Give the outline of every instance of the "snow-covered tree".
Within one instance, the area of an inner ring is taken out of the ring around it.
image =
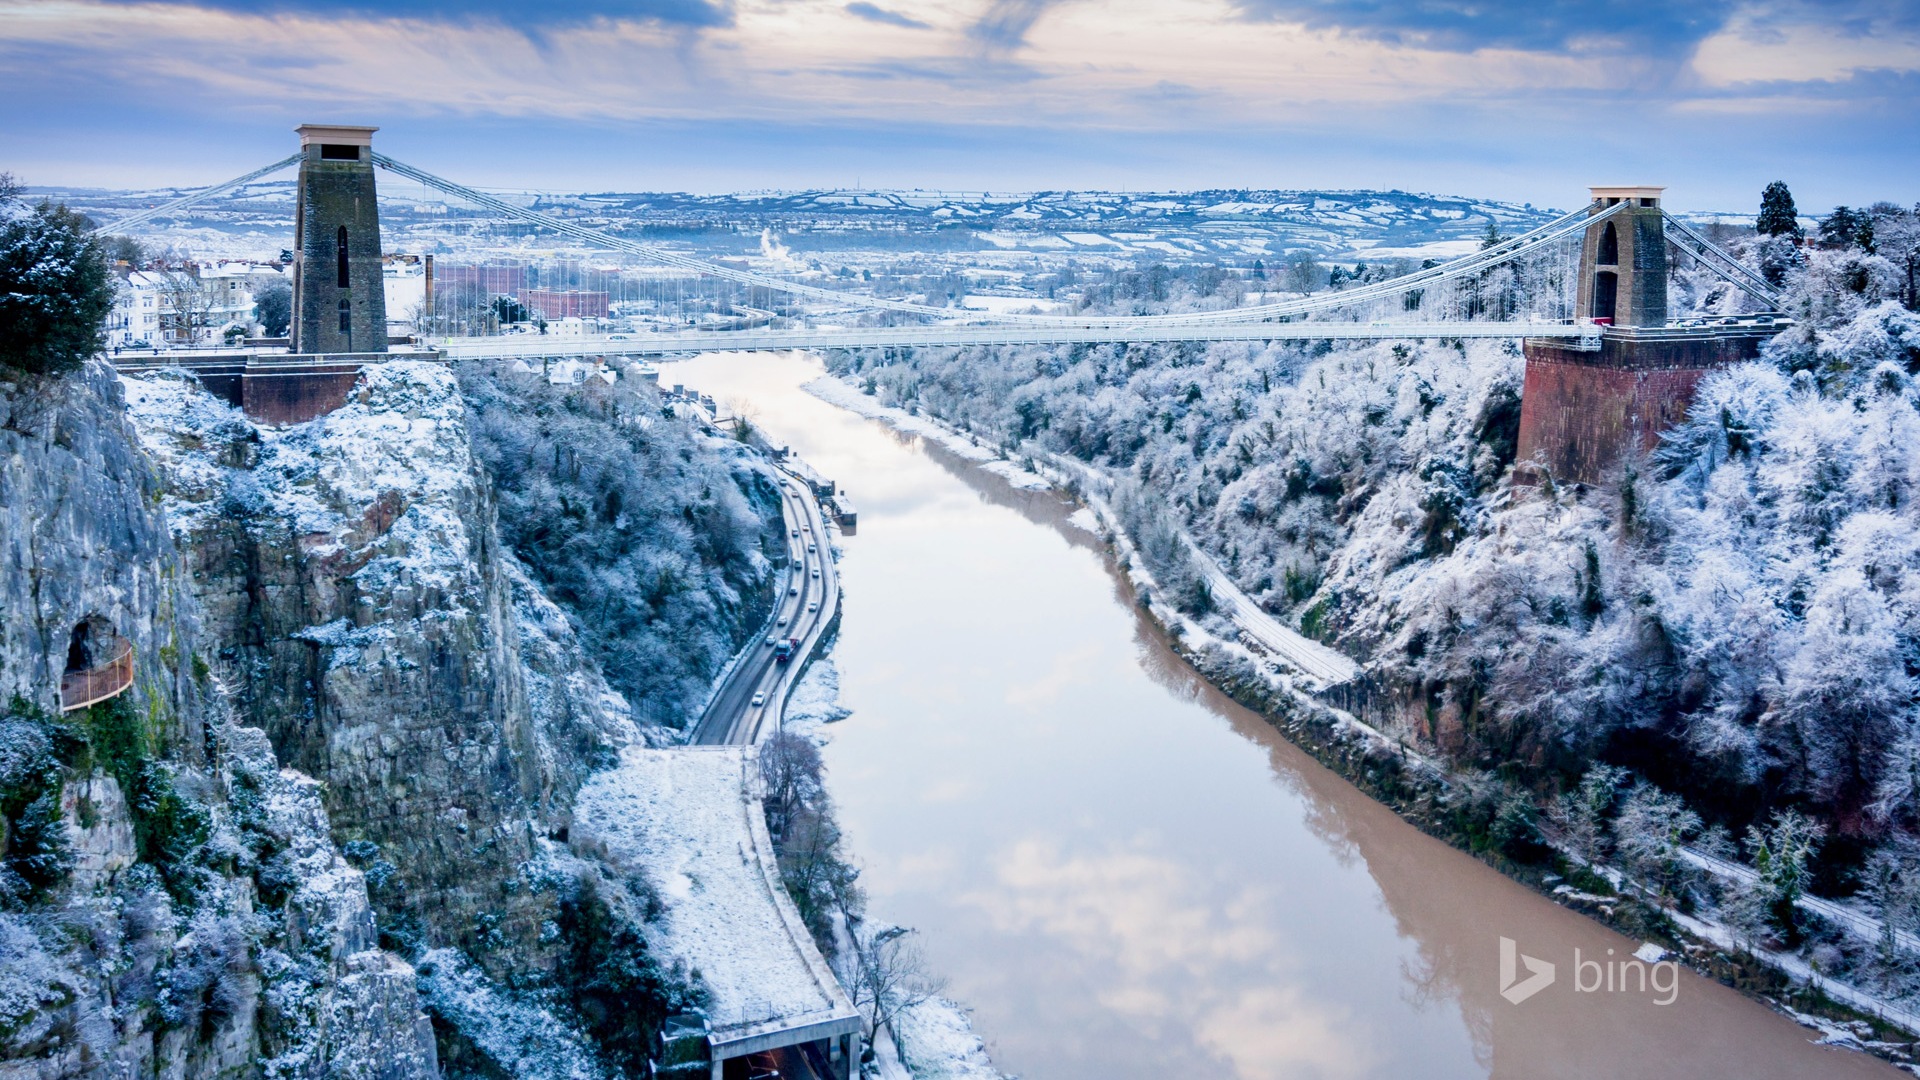
[[[1799,238],[1802,234],[1794,201],[1787,184],[1782,181],[1775,181],[1768,184],[1762,193],[1761,206],[1755,225],[1757,232],[1762,236]]]
[[[30,208],[19,198],[19,186],[10,175],[0,174],[0,328],[0,365],[34,373],[54,374],[75,370],[104,347],[104,322],[113,305],[114,289],[104,253],[87,219],[63,206],[44,202]]]

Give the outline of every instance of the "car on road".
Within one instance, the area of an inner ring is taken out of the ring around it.
[[[809,542],[807,546],[807,551],[810,553],[816,552],[817,548],[815,543]]]
[[[782,613],[777,620],[777,625],[782,626],[786,626],[789,620],[789,615]]]
[[[820,577],[820,570],[816,567],[811,570],[811,576],[815,578]]]
[[[766,645],[770,647],[776,645],[780,639],[778,636],[771,636],[766,639]]]
[[[797,584],[793,585],[790,585],[789,591],[789,595],[798,595],[799,590]]]
[[[807,608],[808,613],[816,612],[819,606],[818,601],[809,601]]]
[[[791,535],[796,538],[800,536],[800,530],[796,529],[791,530]]]
[[[752,698],[750,703],[752,707],[760,707],[764,705],[766,701],[766,694],[763,690],[755,693]]]

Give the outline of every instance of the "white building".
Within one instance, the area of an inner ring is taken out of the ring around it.
[[[205,309],[204,326],[197,336],[204,342],[219,342],[229,328],[236,327],[248,335],[254,332],[254,275],[259,268],[253,263],[223,262],[214,266],[200,268],[198,276],[200,288],[205,292]]]
[[[165,282],[164,275],[147,271],[132,271],[119,278],[116,288],[115,302],[107,322],[107,345],[109,349],[161,345],[161,317]]]
[[[384,257],[383,282],[389,336],[402,336],[420,332],[416,319],[425,317],[424,306],[426,281],[424,267],[417,256],[389,256]]]

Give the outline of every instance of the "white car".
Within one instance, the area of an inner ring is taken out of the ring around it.
[[[762,691],[755,693],[751,701],[751,706],[756,708],[764,705],[766,700],[766,693]]]
[[[810,554],[816,551],[816,544],[809,542],[807,546],[807,550]]]
[[[787,625],[789,620],[789,616],[785,614],[781,614],[776,625],[783,626]]]
[[[811,576],[815,578],[820,578],[820,571],[817,567],[811,570]]]
[[[771,636],[766,639],[766,645],[769,647],[775,646],[780,639],[776,636]]]
[[[818,601],[809,601],[807,610],[810,613],[818,611]]]

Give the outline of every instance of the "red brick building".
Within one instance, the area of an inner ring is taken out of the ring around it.
[[[609,293],[602,291],[532,289],[521,295],[521,302],[534,317],[549,320],[572,317],[590,318],[607,316],[609,312]]]
[[[435,268],[436,284],[440,289],[471,285],[489,294],[518,296],[526,289],[526,268],[522,265],[510,264],[458,265],[439,264]]]

